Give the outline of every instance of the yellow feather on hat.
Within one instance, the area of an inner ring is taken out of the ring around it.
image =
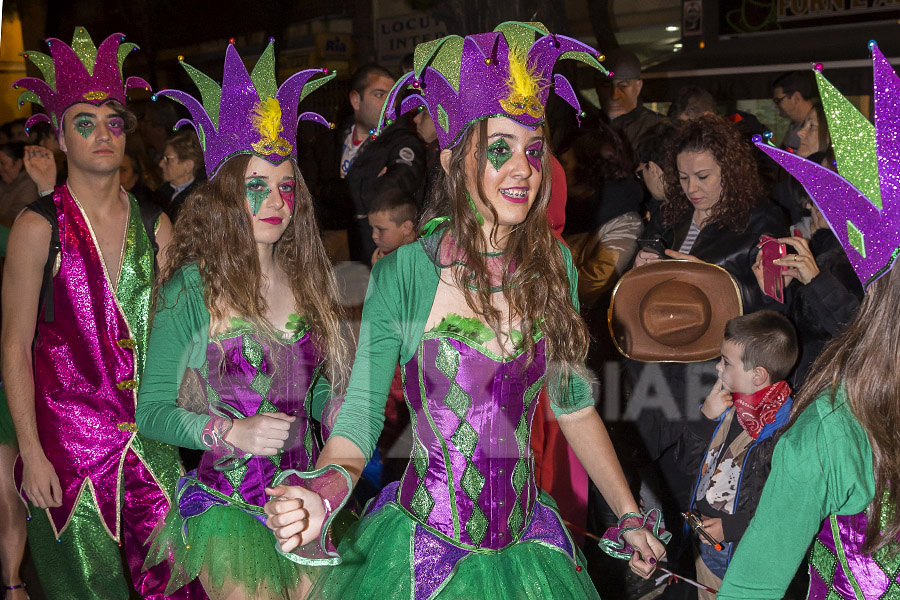
[[[275,140],[279,138],[280,134],[283,130],[283,126],[281,121],[282,111],[278,102],[275,98],[270,97],[256,105],[251,116],[251,122],[254,127],[260,134],[263,139],[270,140]]]

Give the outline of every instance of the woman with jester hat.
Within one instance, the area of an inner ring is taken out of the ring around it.
[[[780,599],[804,556],[809,556],[810,600],[900,598],[900,423],[900,318],[900,272],[892,267],[900,248],[900,139],[898,135],[900,80],[874,42],[869,42],[873,53],[875,127],[862,115],[817,71],[816,75],[834,143],[838,174],[816,163],[756,141],[761,148],[803,184],[826,219],[836,226],[835,232],[867,293],[853,322],[821,353],[795,402],[789,427],[775,448],[771,471],[754,517],[731,562],[717,597],[721,600]]]
[[[316,586],[315,598],[576,598],[597,597],[578,548],[574,545],[550,497],[535,486],[529,436],[538,393],[547,381],[559,426],[621,522],[608,533],[607,548],[630,560],[634,571],[647,578],[666,551],[652,531],[656,518],[641,515],[629,490],[606,431],[595,409],[583,365],[589,335],[578,313],[576,275],[568,250],[553,238],[545,214],[550,192],[550,156],[545,147],[544,110],[554,63],[563,53],[602,70],[595,50],[575,40],[551,34],[540,24],[504,23],[493,32],[461,38],[452,36],[416,47],[416,69],[399,82],[387,100],[388,122],[395,118],[393,100],[408,84],[422,92],[405,99],[401,110],[424,104],[436,123],[443,169],[424,236],[379,261],[373,269],[363,315],[358,349],[344,404],[317,466],[340,464],[357,478],[378,437],[395,363],[400,365],[415,436],[410,464],[400,481],[389,486],[367,506],[362,520],[348,531],[339,548],[343,562]],[[280,486],[270,491],[277,498],[266,504],[268,520],[285,552],[318,536],[331,501],[299,486]],[[558,74],[554,79],[556,93],[578,107],[570,84]]]
[[[313,471],[319,452],[315,419],[325,426],[333,392],[344,384],[347,353],[341,329],[335,279],[314,220],[311,198],[296,164],[296,121],[300,98],[332,78],[319,68],[298,72],[278,88],[275,82],[273,44],[269,44],[250,76],[232,44],[227,48],[222,88],[191,67],[185,67],[202,91],[206,106],[184,92],[169,89],[158,93],[184,103],[204,144],[204,154],[209,180],[183,204],[170,248],[168,266],[162,271],[136,423],[145,435],[184,447],[205,450],[198,468],[180,480],[177,503],[158,528],[148,566],[168,559],[172,590],[198,577],[211,599],[283,599],[304,597],[314,566],[335,564],[338,558],[324,537],[292,553],[281,553],[264,522],[265,487],[284,481],[302,481],[291,469],[301,469],[304,483],[328,497],[330,485],[349,490],[349,481],[338,467]],[[326,123],[315,113],[301,116]]]

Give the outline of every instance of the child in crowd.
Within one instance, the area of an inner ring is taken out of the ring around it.
[[[687,431],[688,447],[698,451],[687,455],[698,457],[702,447],[706,447],[691,502],[691,510],[700,515],[703,529],[715,542],[722,542],[720,551],[704,535],[699,535],[699,551],[696,562],[698,581],[718,590],[733,551],[753,516],[769,471],[777,433],[788,422],[792,406],[791,389],[784,380],[797,360],[798,346],[794,328],[786,317],[773,311],[764,310],[731,319],[726,326],[721,358],[717,366],[719,377],[701,408],[703,418],[698,422],[692,422]],[[699,600],[712,600],[716,595],[701,591]]]
[[[399,189],[389,189],[379,194],[374,200],[369,208],[368,217],[369,224],[372,228],[372,238],[376,245],[376,249],[373,253],[371,260],[372,265],[381,258],[389,254],[401,246],[415,241],[417,237],[415,225],[417,218],[417,206],[413,197]]]

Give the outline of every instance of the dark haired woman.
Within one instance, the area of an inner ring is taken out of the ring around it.
[[[172,573],[170,590],[198,578],[212,599],[285,599],[302,597],[308,584],[309,562],[298,556],[279,553],[262,517],[266,487],[280,481],[284,471],[312,469],[319,454],[314,422],[324,419],[333,388],[341,386],[347,361],[340,323],[335,279],[316,225],[311,198],[296,164],[294,155],[296,114],[289,111],[291,94],[300,95],[303,86],[285,81],[286,92],[276,98],[274,73],[257,68],[251,81],[233,46],[229,46],[218,122],[222,137],[209,128],[205,130],[210,181],[197,189],[182,208],[159,285],[159,294],[137,413],[137,425],[145,435],[180,446],[204,451],[199,467],[180,480],[178,501],[159,529],[149,563],[168,559]],[[191,108],[194,123],[208,123],[206,109],[183,92],[165,91]],[[258,86],[259,101],[250,101],[246,90]]]
[[[385,488],[341,542],[342,565],[328,573],[320,593],[323,598],[596,598],[580,552],[572,542],[550,498],[536,487],[529,444],[530,426],[538,394],[545,381],[563,432],[621,522],[613,538],[631,543],[623,552],[636,572],[648,577],[665,552],[633,500],[582,373],[589,335],[577,312],[576,277],[569,253],[551,234],[545,213],[550,194],[550,155],[545,150],[543,109],[549,89],[544,84],[559,53],[578,50],[591,65],[597,52],[567,37],[550,35],[538,24],[505,23],[492,33],[455,40],[431,55],[443,57],[396,84],[401,90],[412,77],[421,77],[424,100],[440,127],[442,178],[438,181],[426,236],[380,260],[373,269],[351,382],[335,428],[320,457],[320,464],[340,463],[357,477],[381,429],[385,399],[397,361],[401,365],[414,431],[412,459],[401,481]],[[297,487],[278,487],[265,508],[284,550],[318,535],[323,507],[316,495]],[[475,67],[460,84],[461,99],[454,99],[441,70],[457,60]],[[479,57],[479,47],[493,48],[490,61]],[[526,40],[535,40],[528,60],[518,54],[528,52]]]
[[[776,208],[767,201],[750,145],[744,141],[733,124],[720,117],[706,115],[682,124],[669,144],[665,168],[665,199],[659,217],[649,223],[644,238],[659,236],[667,243],[667,257],[707,262],[727,269],[741,289],[745,314],[760,307],[761,297],[751,268],[755,257],[755,249],[761,234],[783,237],[787,228]],[[635,267],[659,260],[660,256],[649,250],[640,250],[636,256]]]

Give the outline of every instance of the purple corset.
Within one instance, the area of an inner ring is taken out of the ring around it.
[[[291,343],[277,346],[265,345],[250,327],[246,326],[229,332],[207,347],[207,363],[197,371],[205,386],[210,409],[237,419],[263,413],[280,412],[296,416],[286,450],[275,456],[253,456],[236,468],[221,472],[213,467],[215,456],[210,451],[204,454],[196,474],[199,481],[228,497],[234,502],[262,506],[267,500],[263,489],[284,469],[307,471],[314,467],[319,451],[310,422],[312,388],[321,374],[319,354],[308,331]]]
[[[462,548],[499,550],[515,542],[521,537],[532,514],[537,496],[530,446],[530,426],[545,373],[544,339],[536,343],[534,361],[526,369],[524,355],[507,360],[448,335],[428,332],[424,337],[414,358],[403,366],[404,389],[411,411],[414,430],[413,456],[398,488],[397,502],[417,520],[435,533]]]
[[[823,526],[813,545],[810,556],[810,584],[808,600],[835,599],[869,600],[895,598],[900,598],[900,555],[890,556],[896,549],[896,543],[888,545],[872,555],[866,555],[861,550],[864,543],[867,518],[865,512],[854,515],[846,516],[833,515],[824,521]]]

